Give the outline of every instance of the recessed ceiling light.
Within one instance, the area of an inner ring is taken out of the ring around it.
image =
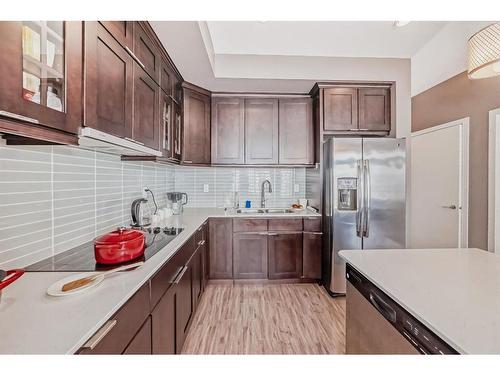
[[[403,27],[409,24],[412,21],[395,21],[393,25],[396,27]]]

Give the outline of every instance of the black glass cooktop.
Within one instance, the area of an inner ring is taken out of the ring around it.
[[[24,269],[28,272],[68,272],[72,271],[83,272],[103,271],[115,268],[123,265],[127,263],[123,263],[114,265],[104,265],[96,263],[94,255],[94,242],[91,241],[56,255],[33,264]],[[162,249],[180,233],[183,231],[183,228],[155,228],[154,230],[150,229],[144,230],[146,237],[146,248],[143,256],[133,260],[128,263],[132,263],[140,261],[146,261]]]

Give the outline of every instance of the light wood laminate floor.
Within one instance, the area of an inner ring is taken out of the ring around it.
[[[313,284],[232,285],[209,284],[203,296],[183,347],[182,354],[345,354],[345,298],[331,298],[321,286]]]

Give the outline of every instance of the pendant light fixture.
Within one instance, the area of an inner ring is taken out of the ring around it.
[[[470,79],[480,79],[500,75],[500,23],[494,23],[481,30],[472,36],[468,42],[468,75]]]

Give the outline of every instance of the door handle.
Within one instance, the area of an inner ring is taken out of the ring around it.
[[[145,70],[145,66],[140,60],[133,52],[129,47],[125,46],[126,51],[127,51],[132,58],[141,66],[141,68]]]
[[[176,285],[179,284],[180,281],[184,275],[188,268],[188,266],[183,266],[177,277],[175,279],[172,284]]]
[[[369,160],[364,160],[364,170],[363,174],[364,182],[364,190],[365,188],[364,198],[365,202],[363,206],[365,212],[364,216],[363,235],[365,237],[369,237],[369,225],[370,217],[369,219],[370,211],[369,213],[370,208],[371,194],[371,176],[370,171]]]
[[[356,234],[358,237],[362,237],[361,225],[363,221],[364,209],[364,203],[362,198],[364,189],[363,174],[361,164],[361,160],[358,160],[357,163],[357,201],[356,224]]]
[[[446,206],[447,205],[440,206],[443,208],[450,209],[454,210],[457,209],[457,206],[453,204],[454,205],[450,205]]]
[[[93,350],[112,329],[117,323],[117,320],[109,320],[109,321],[105,323],[105,325],[98,330],[96,334],[83,345],[83,348],[91,350]]]

